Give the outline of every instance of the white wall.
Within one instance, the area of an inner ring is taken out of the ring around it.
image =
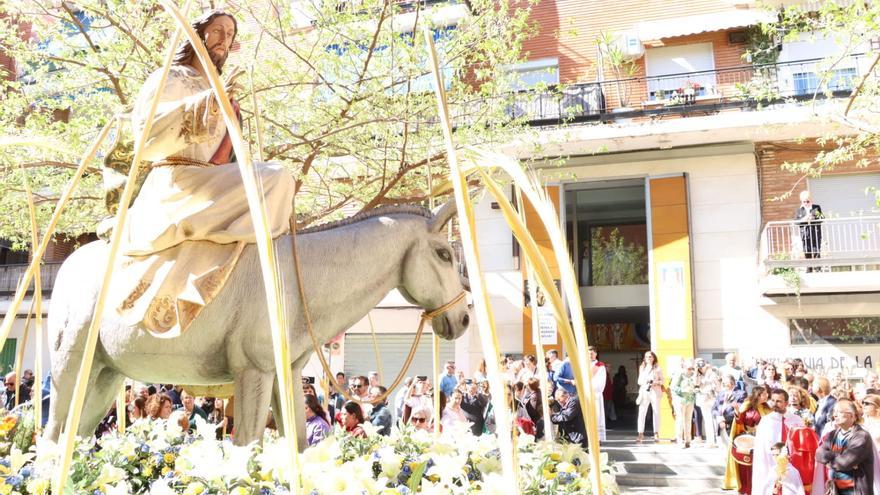
[[[22,369],[34,369],[36,357],[36,330],[35,319],[31,318],[29,334],[25,349],[23,360]],[[48,341],[46,335],[48,324],[46,315],[48,314],[50,300],[43,299],[43,327],[42,340],[43,344],[42,361],[43,371],[44,377],[50,368],[50,362]],[[21,347],[24,331],[26,318],[24,314],[20,314],[14,322],[9,335],[9,339],[16,339],[17,343],[17,349]],[[9,300],[0,301],[0,316],[5,316],[5,312],[8,306]],[[26,312],[31,306],[31,300],[28,296],[21,304],[22,311]]]
[[[522,353],[522,320],[523,288],[522,274],[515,264],[513,253],[513,236],[500,210],[490,208],[493,201],[487,194],[475,206],[475,225],[480,258],[484,273],[487,291],[490,297],[501,353]],[[476,327],[472,326],[468,333],[457,342],[456,353],[456,361],[466,374],[473,371],[483,357],[479,334]]]

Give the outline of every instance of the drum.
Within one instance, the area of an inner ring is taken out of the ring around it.
[[[752,454],[755,441],[755,436],[745,433],[738,436],[733,440],[733,444],[731,448],[731,455],[736,463],[746,465],[752,465]]]

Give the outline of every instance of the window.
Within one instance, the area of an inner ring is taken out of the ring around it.
[[[816,94],[817,90],[824,91],[826,88],[832,91],[846,91],[852,89],[854,80],[858,76],[856,68],[848,68],[833,71],[831,75],[824,86],[820,88],[821,78],[816,72],[805,72],[793,73],[793,79],[795,95],[799,96]]]
[[[695,96],[701,96],[714,94],[716,85],[713,46],[711,42],[694,44],[654,48],[646,50],[645,62],[646,66],[648,96],[649,100],[662,100],[667,99],[677,92],[682,92],[689,88],[693,90]]]
[[[558,59],[554,57],[531,61],[508,67],[507,71],[515,76],[513,83],[513,90],[526,90],[541,85],[559,85]]]
[[[808,179],[809,188],[812,193],[814,203],[820,205],[826,217],[831,218],[839,217],[872,216],[880,214],[876,201],[875,190],[880,190],[880,173],[862,173],[858,174],[846,174],[824,175],[820,177]]]
[[[880,343],[880,316],[868,316],[864,317],[845,317],[789,319],[789,325],[792,345],[821,344],[875,344]]]

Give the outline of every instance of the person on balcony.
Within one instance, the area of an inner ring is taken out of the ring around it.
[[[800,194],[801,205],[796,212],[795,219],[798,223],[805,259],[812,259],[820,258],[821,243],[822,239],[821,225],[821,221],[824,217],[820,206],[812,203],[811,195],[809,191],[802,191]],[[807,267],[807,272],[813,272],[813,266]]]

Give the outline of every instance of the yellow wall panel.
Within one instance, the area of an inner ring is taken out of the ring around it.
[[[651,240],[651,275],[652,349],[657,355],[667,379],[673,376],[682,359],[694,358],[694,336],[688,206],[686,176],[649,179]],[[663,400],[661,410],[661,438],[672,439],[675,435],[674,419],[668,401]]]

